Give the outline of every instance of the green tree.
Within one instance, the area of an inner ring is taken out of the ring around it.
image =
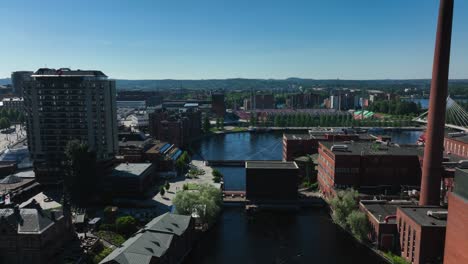
[[[87,145],[77,140],[73,140],[68,142],[65,148],[65,171],[64,184],[67,192],[73,204],[86,204],[95,194],[97,189],[100,185],[101,181],[96,172],[97,166],[96,155],[94,151],[91,151]]]
[[[257,122],[256,116],[255,116],[254,112],[251,112],[250,115],[250,126],[256,126]]]
[[[165,186],[164,186],[167,191],[170,189],[170,185],[169,181],[166,181],[165,184]]]
[[[166,195],[165,194],[165,190],[164,186],[160,186],[159,192],[161,195],[162,196]]]
[[[210,126],[210,121],[208,117],[208,115],[205,115],[203,123],[203,132],[205,133],[209,133],[211,125]]]
[[[178,192],[176,196],[173,200],[173,203],[177,212],[184,215],[192,215],[193,212],[195,212],[199,215],[201,220],[205,223],[211,224],[214,223],[221,210],[223,201],[222,200],[222,195],[220,190],[210,185],[204,184],[198,186],[198,189],[195,191],[186,191]]]
[[[220,118],[220,125],[219,129],[222,129],[220,130],[224,129],[224,118]]]
[[[131,235],[137,231],[137,222],[135,218],[131,216],[123,216],[118,218],[117,218],[115,223],[116,229],[117,232],[127,237]]]
[[[358,208],[357,198],[358,200],[358,192],[352,189],[349,189],[345,191],[342,190],[338,191],[334,197],[330,199],[329,203],[333,211],[332,218],[334,222],[346,229],[347,222],[347,218],[353,210]]]
[[[362,212],[358,210],[355,210],[350,213],[346,219],[346,222],[349,228],[352,233],[357,239],[361,241],[365,240],[369,232],[369,223],[366,215]]]

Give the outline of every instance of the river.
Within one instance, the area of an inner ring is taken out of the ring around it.
[[[242,207],[226,206],[217,224],[205,234],[189,255],[186,263],[205,264],[264,264],[298,264],[303,263],[332,264],[351,263],[374,264],[386,263],[370,250],[355,242],[353,238],[331,222],[328,212],[324,209],[303,208],[299,213],[264,213],[258,214],[253,218],[247,216]],[[206,159],[227,160],[280,160],[282,156],[282,133],[278,132],[260,134],[242,133],[219,135],[204,139],[192,147]],[[235,167],[219,167],[224,176],[226,190],[245,190],[245,173],[243,168]],[[422,131],[405,131],[403,132],[384,132],[392,136],[394,142],[402,144],[415,143]]]

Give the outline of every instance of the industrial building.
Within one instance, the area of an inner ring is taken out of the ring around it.
[[[447,133],[444,138],[444,151],[448,154],[457,156],[461,158],[468,159],[468,134],[463,132],[458,132],[460,133]]]
[[[447,209],[435,206],[413,206],[409,207],[397,207],[396,219],[398,227],[401,256],[408,262],[417,264],[438,263],[442,263],[444,254],[444,248],[447,218]]]
[[[259,202],[282,201],[296,200],[298,197],[298,176],[299,168],[295,162],[269,161],[246,161],[245,165],[246,173],[246,198],[251,201]]]
[[[414,202],[401,200],[392,201],[380,200],[361,200],[359,204],[359,209],[366,214],[370,224],[370,232],[368,236],[369,240],[376,245],[376,248],[385,252],[390,251],[395,252],[399,252],[400,247],[399,242],[399,236],[396,219],[396,212],[398,207],[405,206],[415,205]]]
[[[51,69],[41,68],[32,75],[32,80],[24,83],[24,100],[26,115],[28,147],[35,166],[37,180],[41,183],[56,183],[62,178],[63,174],[61,166],[64,156],[64,149],[69,141],[78,140],[88,145],[96,154],[98,161],[105,161],[113,158],[118,149],[115,94],[115,81],[109,80],[105,74],[100,71],[90,70]]]
[[[468,187],[468,169],[457,169],[455,173],[455,187],[453,192],[449,193],[448,216],[446,234],[445,242],[444,263],[449,264],[468,263]]]
[[[317,133],[301,134],[283,134],[283,139],[282,143],[283,151],[282,158],[283,156],[283,161],[291,161],[298,157],[306,155],[310,155],[318,153],[319,141],[373,141],[377,139],[366,134],[349,134],[342,132],[315,132]]]
[[[201,128],[201,112],[196,110],[188,110],[182,113],[163,109],[160,109],[149,115],[149,120],[150,134],[156,139],[174,144],[179,147],[185,146],[192,140],[199,137],[202,133]]]
[[[421,166],[419,157],[422,156],[422,148],[415,145],[406,146],[375,142],[319,142],[318,171],[318,180],[321,191],[326,196],[333,195],[336,189],[340,189],[353,188],[362,193],[373,194],[384,194],[399,193],[404,186],[413,188],[420,185],[421,179]]]

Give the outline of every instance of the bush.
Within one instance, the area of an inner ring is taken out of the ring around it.
[[[115,231],[116,229],[115,224],[102,224],[99,226],[99,230],[108,231]]]
[[[204,184],[198,186],[198,191],[188,191],[178,192],[176,196],[173,201],[176,211],[180,214],[187,215],[191,215],[195,210],[199,215],[201,220],[206,223],[210,224],[214,223],[217,217],[221,210],[223,201],[222,200],[222,195],[220,190],[210,185]]]
[[[111,248],[104,248],[101,252],[93,257],[93,263],[97,264],[99,263],[108,255],[113,251]]]
[[[390,252],[386,252],[388,253],[384,253],[385,257],[386,257],[390,260],[392,264],[411,264],[405,260],[405,259],[400,256],[398,256]]]
[[[363,212],[356,210],[349,214],[346,220],[346,222],[349,227],[351,232],[358,240],[362,241],[366,238],[368,233],[369,233],[369,223],[367,217]]]
[[[118,233],[128,237],[132,234],[136,232],[137,228],[137,222],[135,218],[131,216],[118,217],[115,224],[116,230]]]
[[[115,245],[120,245],[125,242],[125,238],[121,235],[111,231],[98,231],[97,234],[98,236],[107,241]]]
[[[188,184],[184,184],[183,187],[184,192],[185,191],[189,189],[189,188]]]
[[[162,197],[163,196],[165,195],[165,190],[164,186],[161,186],[159,191]]]
[[[212,174],[214,177],[221,177],[219,178],[223,177],[222,173],[218,170],[217,169],[213,169]]]

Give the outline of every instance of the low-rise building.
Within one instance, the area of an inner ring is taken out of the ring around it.
[[[24,110],[24,102],[23,98],[14,97],[10,97],[8,98],[3,98],[1,102],[4,109],[17,111],[19,112],[23,112]]]
[[[102,264],[146,264],[159,263],[172,264],[181,263],[185,257],[191,250],[192,246],[194,227],[194,221],[190,216],[178,215],[169,213],[165,213],[151,221],[142,228],[99,263]]]
[[[110,192],[114,195],[120,197],[144,197],[145,192],[152,186],[156,179],[155,178],[154,168],[153,164],[149,163],[122,163],[113,169],[113,170],[108,180],[108,192]]]
[[[26,200],[30,197],[40,191],[40,186],[34,178],[23,178],[16,175],[12,174],[0,180],[0,197],[5,197],[8,193],[11,201],[15,203],[20,203]],[[3,199],[0,199],[0,206],[4,202]]]
[[[2,233],[0,236],[0,263],[22,263],[39,264],[60,263],[58,260],[63,252],[63,246],[72,238],[74,234],[69,213],[64,206],[64,211],[60,210],[43,210],[38,203],[33,202],[24,208],[17,207],[0,209],[0,229]]]
[[[447,229],[446,231],[445,244],[444,263],[449,264],[468,263],[468,187],[468,169],[457,169],[455,173],[455,186],[453,192],[449,193]]]
[[[445,235],[446,231],[447,217],[447,209],[439,207],[429,206],[413,206],[411,207],[401,207],[397,208],[397,223],[398,227],[401,255],[407,262],[418,264],[437,264],[442,263],[444,254]]]
[[[246,198],[249,200],[259,202],[279,201],[296,200],[298,197],[298,176],[299,168],[295,162],[269,161],[248,161],[245,163],[246,175]]]
[[[336,189],[340,189],[353,188],[362,193],[373,194],[388,194],[400,192],[403,187],[412,189],[419,186],[421,181],[421,164],[420,159],[423,155],[423,148],[413,145],[398,145],[386,143],[372,142],[340,142],[319,142],[318,170],[318,180],[321,191],[326,196],[333,195]]]
[[[149,115],[150,134],[156,139],[174,144],[179,147],[185,146],[194,139],[199,137],[201,134],[201,111],[187,111],[183,113],[170,111],[162,109],[160,109]]]
[[[369,240],[375,244],[378,249],[386,252],[388,251],[399,252],[399,237],[396,219],[396,211],[399,206],[403,206],[416,205],[410,201],[397,201],[375,200],[361,200],[359,204],[359,209],[366,214],[370,224],[370,232],[368,236]]]
[[[462,158],[468,159],[468,134],[463,132],[461,133],[450,133],[445,136],[444,141],[444,149],[447,154],[454,155],[458,156]]]
[[[319,141],[372,141],[376,139],[366,134],[350,134],[342,132],[337,133],[329,132],[320,132],[322,133],[300,134],[283,134],[283,139],[282,143],[283,149],[283,161],[292,161],[296,158],[302,156],[307,155],[318,154]]]

